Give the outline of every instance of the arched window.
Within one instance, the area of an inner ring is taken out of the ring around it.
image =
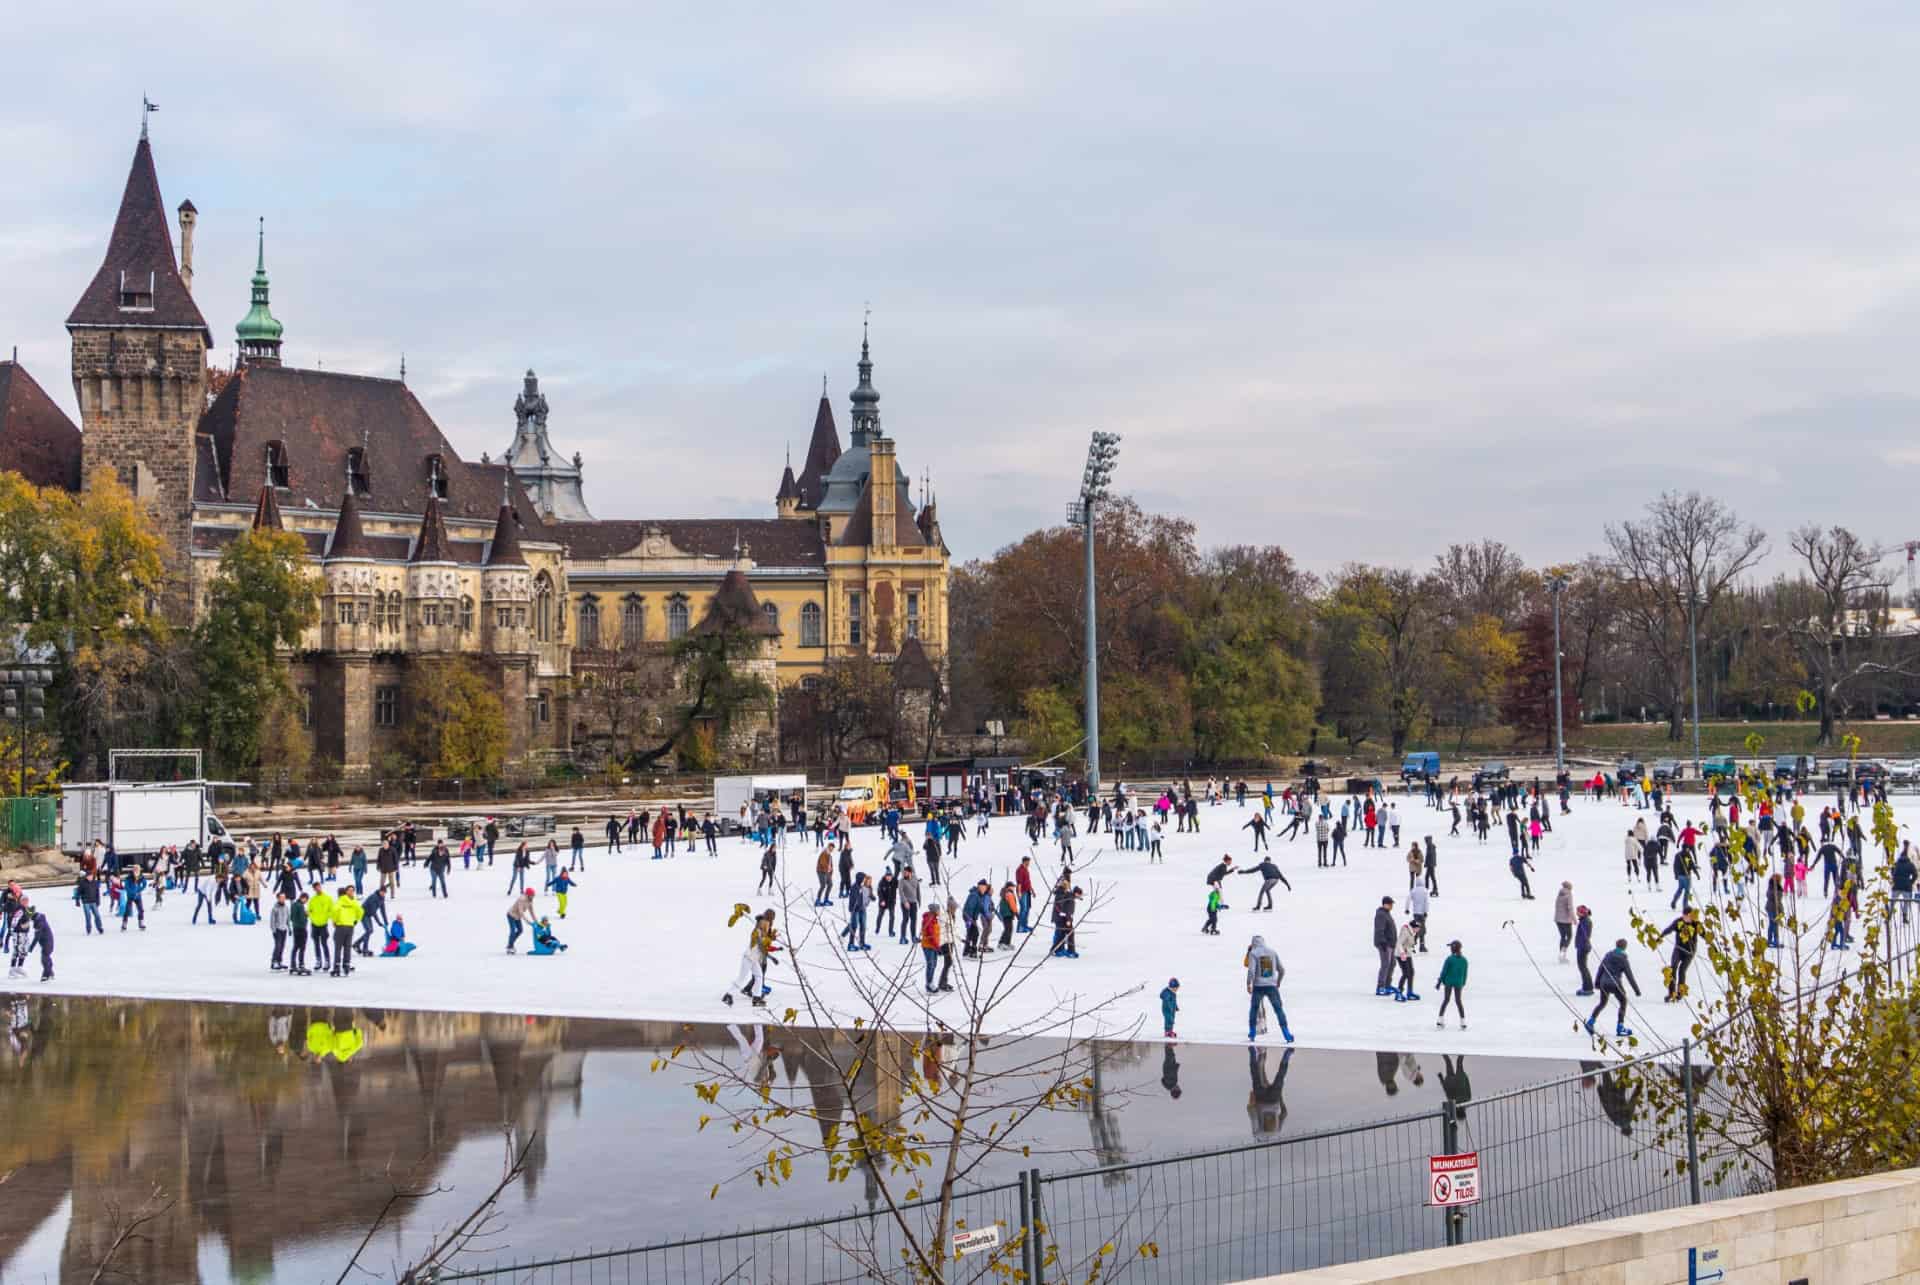
[[[386,598],[386,629],[396,634],[402,631],[404,605],[402,595],[397,589],[389,593]]]
[[[801,607],[800,645],[805,646],[822,646],[823,629],[822,624],[822,611],[818,604],[810,602]]]
[[[776,633],[780,631],[780,621],[779,610],[776,604],[770,601],[763,604],[763,611],[769,624]]]
[[[634,646],[643,642],[645,638],[645,603],[638,595],[629,595],[622,601],[621,636],[622,645]]]
[[[551,578],[543,571],[536,577],[534,595],[534,627],[536,639],[543,642],[551,640],[553,624],[553,601],[554,593]]]
[[[600,622],[599,609],[596,598],[583,596],[578,605],[578,624],[576,644],[584,648],[596,648],[600,646]]]
[[[460,628],[462,632],[471,632],[474,626],[474,600],[469,596],[463,596],[460,603]]]
[[[689,626],[689,611],[687,599],[682,595],[674,595],[669,601],[667,609],[667,632],[669,640],[679,640],[687,634]]]

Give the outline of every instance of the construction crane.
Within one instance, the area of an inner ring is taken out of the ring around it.
[[[1904,544],[1906,555],[1906,574],[1907,606],[1912,607],[1920,607],[1920,598],[1915,597],[1917,593],[1916,576],[1916,554],[1920,552],[1920,541],[1909,541]]]

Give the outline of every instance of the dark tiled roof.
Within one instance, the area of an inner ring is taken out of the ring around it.
[[[893,673],[898,686],[911,690],[938,690],[940,685],[938,673],[926,653],[919,639],[910,637],[902,644],[893,664]]]
[[[824,478],[842,453],[830,403],[824,393],[820,399],[803,470],[796,482],[802,508],[812,509],[817,507],[824,492]]]
[[[647,530],[657,528],[680,550],[697,556],[732,560],[737,538],[754,564],[770,567],[823,567],[826,558],[817,526],[811,521],[776,519],[701,519],[607,520],[588,523],[555,523],[549,530],[576,559],[603,559],[623,555],[641,544]]]
[[[252,529],[268,528],[275,530],[285,529],[274,488],[263,484],[260,490],[252,523]]]
[[[105,258],[67,320],[69,326],[115,326],[193,328],[212,336],[178,272],[167,215],[162,201],[149,141],[142,137],[137,146]],[[152,310],[127,311],[119,307],[123,281],[152,293]]]
[[[0,361],[0,469],[17,472],[36,485],[78,490],[81,483],[82,441],[80,431],[26,370],[15,361]]]
[[[196,455],[193,482],[193,498],[196,503],[224,503],[227,497],[222,476],[215,442],[206,432],[196,434]]]
[[[797,498],[799,494],[795,477],[789,463],[785,468],[776,495],[776,501],[783,501],[793,498]]]
[[[519,543],[517,517],[510,505],[502,504],[497,513],[494,533],[489,545],[485,566],[525,566],[526,562]]]
[[[227,494],[251,494],[265,479],[267,444],[280,442],[289,468],[288,484],[281,497],[283,505],[332,511],[346,479],[348,450],[365,445],[369,488],[359,495],[361,507],[377,513],[423,515],[429,494],[429,457],[438,453],[447,476],[447,494],[442,504],[446,517],[483,522],[493,515],[501,500],[503,468],[464,463],[410,390],[397,380],[253,364],[237,371],[202,419],[201,431],[212,436]],[[516,482],[506,483],[520,513],[534,511]]]
[[[359,508],[352,491],[348,490],[344,493],[339,506],[335,527],[327,548],[327,557],[332,559],[347,558],[373,558],[382,556],[374,542],[365,533],[359,513]]]
[[[743,629],[749,634],[761,637],[779,637],[781,630],[767,616],[752,589],[746,573],[736,568],[726,573],[695,630],[700,633],[717,632],[727,628]]]
[[[449,550],[449,542],[441,512],[440,503],[437,498],[429,498],[421,523],[419,534],[409,561],[414,563],[445,562],[454,560]]]
[[[849,517],[847,524],[835,543],[842,547],[862,547],[870,545],[873,532],[872,487],[869,481]],[[905,548],[924,547],[927,543],[916,523],[910,502],[906,501],[904,489],[896,486],[895,533],[894,546]]]

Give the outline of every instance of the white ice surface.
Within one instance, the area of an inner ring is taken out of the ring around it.
[[[981,970],[985,985],[1004,967],[1041,970],[1003,1011],[1007,1023],[1029,1019],[1063,999],[1129,995],[1106,1015],[1112,1033],[1160,1034],[1157,994],[1171,976],[1181,979],[1180,1039],[1237,1043],[1247,1034],[1242,953],[1255,932],[1277,948],[1287,968],[1282,997],[1301,1046],[1592,1057],[1592,1042],[1575,1026],[1593,1001],[1575,999],[1576,968],[1558,962],[1551,904],[1562,878],[1594,912],[1596,957],[1618,937],[1630,935],[1629,905],[1655,910],[1664,924],[1672,879],[1658,895],[1626,882],[1620,839],[1640,811],[1576,798],[1536,858],[1535,901],[1520,900],[1500,828],[1484,846],[1467,835],[1448,839],[1446,814],[1402,797],[1403,847],[1371,850],[1350,839],[1348,867],[1317,870],[1310,836],[1273,845],[1294,890],[1277,889],[1273,913],[1251,913],[1259,878],[1231,876],[1220,937],[1203,936],[1205,874],[1224,852],[1250,859],[1249,806],[1201,807],[1202,834],[1165,836],[1165,864],[1148,866],[1144,852],[1111,850],[1109,836],[1081,836],[1075,878],[1105,901],[1078,929],[1079,960],[1049,958],[1037,906],[1035,941],[1013,959],[996,953]],[[554,925],[571,950],[554,958],[504,954],[510,846],[502,844],[492,869],[452,869],[452,899],[428,899],[424,866],[406,867],[397,903],[418,950],[407,960],[363,959],[350,979],[269,973],[267,926],[188,925],[192,899],[176,893],[148,911],[149,929],[86,936],[67,889],[36,890],[57,930],[56,981],[39,984],[37,956],[17,989],[74,994],[352,1005],[656,1020],[737,1020],[744,1011],[719,1002],[738,965],[747,925],[726,926],[733,904],[772,905],[757,893],[757,848],[723,837],[718,860],[695,854],[654,862],[645,847],[616,854],[591,846],[569,918]],[[1439,846],[1439,888],[1429,923],[1430,954],[1417,957],[1418,1004],[1375,998],[1371,918],[1382,894],[1406,909],[1405,843],[1432,832]],[[780,921],[828,1001],[853,1013],[852,988],[827,939],[846,914],[812,909],[814,850],[809,839],[786,846],[789,906]],[[1018,819],[996,818],[985,836],[968,838],[946,872],[956,898],[983,872],[998,886],[1029,847]],[[1629,949],[1644,995],[1629,1018],[1647,1048],[1685,1035],[1686,1008],[1661,1004],[1660,960],[1636,943]],[[1447,941],[1458,936],[1470,961],[1466,1029],[1436,1030],[1437,976]],[[902,947],[869,928],[874,950],[856,958],[860,969],[891,968],[918,946]],[[857,865],[877,876],[885,843],[876,828],[855,832]],[[769,1013],[777,1019],[796,1001],[790,969],[774,969]],[[1058,850],[1043,844],[1035,859],[1051,879]],[[934,1014],[955,1021],[959,1000],[934,1000]],[[1696,795],[1682,802],[1680,817],[1705,818]],[[902,1003],[921,1006],[917,973]]]

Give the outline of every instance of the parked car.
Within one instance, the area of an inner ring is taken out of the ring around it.
[[[1709,783],[1718,780],[1735,781],[1738,777],[1738,769],[1736,761],[1732,755],[1706,757],[1702,762],[1702,778]]]
[[[544,814],[511,815],[505,819],[504,832],[508,837],[523,838],[547,835],[553,833],[555,828],[555,816]]]
[[[1861,760],[1854,765],[1854,780],[1863,784],[1868,784],[1886,779],[1888,775],[1888,764],[1882,760]]]
[[[1804,781],[1812,778],[1816,765],[1815,760],[1808,756],[1782,755],[1776,757],[1773,774],[1776,781]]]
[[[1506,763],[1499,761],[1487,761],[1474,773],[1473,782],[1475,789],[1487,784],[1504,783],[1509,779],[1510,769]]]
[[[1640,760],[1627,758],[1617,762],[1614,772],[1615,783],[1623,786],[1640,782],[1644,777],[1644,767]]]
[[[1353,777],[1346,780],[1346,794],[1354,796],[1364,796],[1370,792],[1377,796],[1384,797],[1385,793],[1383,782],[1378,778]]]
[[[1679,760],[1669,758],[1655,761],[1651,775],[1655,784],[1665,784],[1682,779],[1685,768]]]
[[[1890,763],[1888,776],[1891,783],[1895,785],[1912,785],[1916,778],[1916,764],[1911,760],[1895,760]]]
[[[1849,763],[1843,759],[1829,760],[1824,776],[1827,785],[1835,787],[1845,787],[1853,780],[1853,773]]]

